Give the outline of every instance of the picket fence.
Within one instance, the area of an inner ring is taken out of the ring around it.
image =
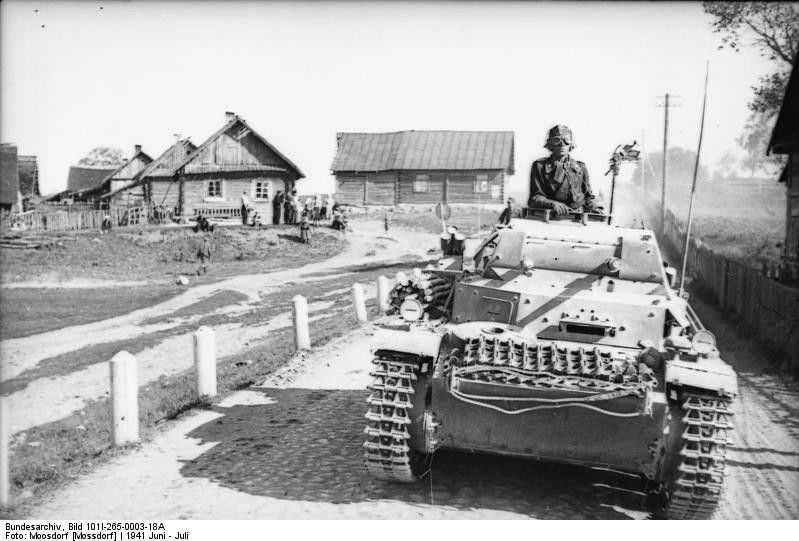
[[[742,332],[754,338],[776,355],[789,359],[794,376],[799,376],[799,289],[782,284],[763,274],[760,270],[749,267],[742,263],[717,254],[702,242],[691,238],[688,253],[687,272],[698,284],[699,290],[718,306],[727,317],[738,322]],[[685,224],[676,218],[672,212],[667,211],[661,242],[675,254],[682,254],[685,237]]]
[[[22,213],[3,215],[0,219],[3,231],[17,229],[34,232],[55,231],[95,230],[101,229],[105,216],[110,217],[112,227],[148,224],[150,215],[146,206],[139,207],[118,207],[102,210],[74,210],[70,209],[34,210]]]

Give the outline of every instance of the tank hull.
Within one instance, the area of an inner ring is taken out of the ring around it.
[[[451,393],[446,378],[432,378],[431,408],[438,424],[436,437],[438,448],[445,448],[531,458],[541,460],[610,468],[643,475],[652,481],[658,477],[658,467],[668,410],[665,399],[650,401],[647,414],[619,417],[582,407],[563,407],[555,409],[545,409],[512,415],[463,401]],[[571,393],[554,389],[518,390],[514,393],[508,386],[483,383],[463,390],[470,393],[477,391],[484,396],[520,396],[549,399],[568,398]],[[645,406],[643,397],[627,396],[594,403],[602,409],[619,413],[642,412]],[[505,409],[519,408],[518,403],[498,400],[489,402]]]

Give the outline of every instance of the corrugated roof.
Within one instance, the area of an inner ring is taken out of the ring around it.
[[[116,170],[116,168],[106,169],[108,168],[92,168],[75,166],[70,166],[67,187],[71,193],[93,188],[101,184],[107,176]]]
[[[503,170],[512,175],[514,170],[514,133],[510,131],[417,131],[413,130],[387,133],[337,133],[338,149],[330,170],[335,171],[437,170]]]

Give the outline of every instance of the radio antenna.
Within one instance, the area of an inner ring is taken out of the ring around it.
[[[693,211],[696,193],[698,169],[702,144],[705,118],[707,99],[707,94],[709,70],[709,61],[706,61],[706,74],[705,78],[703,103],[701,116],[699,137],[694,170],[689,208],[688,218],[685,236],[684,250],[681,275],[681,281],[678,295],[682,296],[684,292],[685,278],[689,248],[689,244],[692,225]]]

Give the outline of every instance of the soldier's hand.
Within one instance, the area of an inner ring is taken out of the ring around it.
[[[570,210],[567,204],[553,200],[552,204],[552,208],[558,216],[569,214]]]

